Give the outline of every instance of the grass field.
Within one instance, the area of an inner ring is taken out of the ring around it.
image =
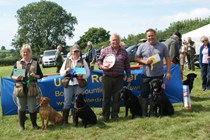
[[[10,53],[10,50],[0,50],[0,53]]]
[[[28,119],[26,122],[26,129],[23,133],[19,133],[19,126],[18,119],[17,115],[7,116],[3,116],[0,113],[0,132],[1,138],[6,140],[10,139],[33,140],[47,140],[45,139],[55,140],[60,139],[65,140],[73,139],[78,140],[108,140],[112,139],[117,140],[133,140],[137,139],[148,140],[193,140],[191,139],[200,140],[205,140],[210,139],[210,91],[203,92],[201,89],[201,83],[200,70],[196,69],[195,73],[198,74],[194,84],[194,87],[191,94],[191,100],[192,110],[190,111],[184,109],[183,104],[179,103],[173,104],[175,109],[175,113],[172,117],[154,118],[147,118],[143,119],[141,118],[131,119],[131,116],[124,118],[124,107],[121,107],[119,120],[111,121],[108,123],[103,123],[101,113],[101,108],[92,108],[97,115],[98,121],[97,125],[91,126],[89,125],[86,129],[82,127],[81,120],[80,120],[78,128],[73,127],[75,126],[70,125],[66,127],[59,126],[55,127],[51,125],[48,130],[32,130],[31,123]],[[9,76],[11,72],[11,66],[9,67],[0,67],[0,76]],[[46,69],[42,69],[44,74],[54,73],[56,68],[48,68]],[[41,125],[40,117],[38,115],[38,119],[37,123]],[[186,70],[185,75],[190,72]],[[1,113],[1,107],[0,110]]]

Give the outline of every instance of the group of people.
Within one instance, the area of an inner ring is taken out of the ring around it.
[[[91,65],[97,62],[99,69],[103,71],[102,82],[102,92],[103,96],[102,103],[102,113],[104,122],[107,122],[111,119],[117,119],[120,109],[120,89],[122,89],[124,80],[124,71],[126,74],[127,82],[131,83],[132,78],[129,59],[126,50],[121,45],[121,37],[117,34],[112,34],[110,37],[110,45],[102,49],[100,55],[97,60],[95,59],[92,46],[91,42],[87,43],[89,49],[88,54],[92,55],[87,61],[81,57],[81,48],[76,44],[70,48],[70,54],[60,67],[59,74],[65,77],[70,75],[70,79],[68,82],[68,86],[64,87],[64,103],[62,112],[63,114],[63,125],[68,125],[68,121],[69,113],[72,102],[72,96],[75,94],[81,94],[85,88],[79,86],[79,79],[87,79],[90,75]],[[150,81],[157,78],[162,80],[164,75],[163,66],[163,60],[166,60],[167,71],[165,75],[167,80],[170,80],[171,76],[170,70],[172,61],[178,61],[174,58],[171,62],[170,50],[166,46],[166,45],[158,41],[156,37],[156,31],[150,27],[146,32],[147,41],[140,44],[135,56],[135,61],[141,65],[142,65],[142,76],[140,81],[140,87],[141,93],[139,97],[142,109],[142,117],[148,117],[148,107],[149,105],[148,98],[151,93],[150,85]],[[37,79],[44,77],[37,61],[32,60],[32,52],[30,47],[28,44],[24,44],[19,52],[23,58],[14,65],[14,69],[25,69],[24,75],[15,76],[11,74],[12,79],[16,81],[14,93],[17,99],[19,122],[21,131],[25,129],[24,122],[25,124],[25,117],[26,105],[28,106],[28,110],[30,114],[32,125],[34,128],[38,129],[39,127],[36,122],[36,99],[38,87],[37,86]],[[205,85],[209,85],[210,80],[204,78],[207,73],[210,74],[209,64],[210,49],[208,49],[210,46],[207,39],[203,38],[204,45],[201,48],[200,55],[200,59],[202,67],[202,77],[203,81],[202,85],[204,89],[209,88]],[[104,59],[111,54],[114,60],[112,65],[108,66],[104,64]],[[72,74],[72,70],[76,67],[81,67],[85,69],[85,73],[81,74],[80,73]],[[156,55],[158,55],[160,59],[154,64],[152,58],[150,57]],[[61,56],[58,52],[55,56]],[[61,51],[59,46],[57,51]],[[112,105],[109,104],[112,99]],[[37,91],[36,93],[30,94],[35,91]],[[172,37],[176,39],[176,36]],[[73,109],[72,113],[75,113]]]
[[[122,89],[124,80],[124,70],[126,73],[128,82],[131,82],[132,78],[131,74],[130,63],[127,53],[125,49],[121,47],[120,43],[121,37],[117,34],[112,34],[110,37],[110,45],[101,50],[101,53],[97,61],[98,62],[98,68],[103,71],[102,84],[102,91],[103,95],[102,106],[102,111],[104,122],[107,122],[111,119],[117,119],[120,108],[120,95],[119,91]],[[147,116],[148,101],[148,97],[150,92],[149,82],[154,78],[158,78],[162,79],[164,74],[162,66],[164,56],[167,62],[167,72],[166,77],[169,81],[170,77],[170,67],[171,63],[168,51],[166,47],[161,43],[156,40],[156,31],[153,29],[146,30],[147,42],[143,43],[138,49],[136,53],[136,60],[139,64],[143,65],[143,75],[141,81],[141,94],[140,98],[143,102],[142,101],[143,111],[143,117]],[[22,86],[21,88],[17,86],[14,91],[17,99],[19,122],[21,131],[25,129],[24,122],[25,124],[25,118],[26,104],[28,107],[33,127],[38,129],[39,127],[36,123],[36,98],[37,94],[31,94],[32,91],[29,82],[37,83],[37,79],[39,79],[43,77],[40,67],[37,61],[31,60],[32,52],[30,47],[28,44],[24,44],[21,49],[20,52],[22,59],[15,64],[14,69],[25,69],[25,75],[14,76],[12,72],[11,77],[16,81],[16,85],[20,82]],[[77,74],[71,77],[67,87],[64,87],[64,95],[63,118],[63,125],[68,124],[68,118],[73,94],[81,94],[84,89],[79,86],[78,79],[87,79],[90,74],[90,68],[88,64],[85,59],[82,59],[80,55],[81,51],[80,47],[76,44],[70,48],[70,55],[63,63],[61,67],[59,72],[61,76],[68,76],[75,67],[81,67],[85,68],[86,74]],[[104,60],[106,56],[112,54],[115,58],[114,64],[110,67],[104,64]],[[160,55],[161,61],[155,64],[152,70],[150,65],[152,62],[149,57],[156,54]],[[93,63],[97,60],[92,59],[91,63]],[[112,99],[112,107],[110,107],[110,102]],[[93,44],[88,43],[89,46]],[[21,94],[15,92],[22,92]]]
[[[195,62],[195,52],[196,54],[195,47],[195,43],[196,42],[192,41],[191,37],[188,37],[187,40],[182,40],[181,34],[178,32],[174,32],[169,39],[166,40],[165,43],[166,46],[169,51],[169,53],[171,57],[172,62],[175,64],[180,64],[180,68],[181,72],[184,70],[185,58],[187,58],[188,68],[190,70],[195,71],[194,60]]]
[[[193,41],[192,41],[191,37],[188,37],[187,40],[181,40],[181,34],[178,32],[174,32],[171,37],[165,41],[165,44],[169,52],[171,59],[174,64],[179,64],[180,66],[180,71],[183,76],[183,72],[185,63],[185,58],[187,58],[188,70],[196,71],[195,70],[195,63],[194,65],[196,50],[195,42]],[[209,39],[207,36],[203,36],[199,39],[202,43],[202,45],[200,47],[198,61],[199,59],[199,65],[201,69],[201,71],[202,87],[203,91],[208,90],[210,90],[210,51],[209,47],[210,47]]]

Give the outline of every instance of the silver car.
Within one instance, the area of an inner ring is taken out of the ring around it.
[[[47,50],[45,51],[44,52],[42,58],[42,66],[43,68],[51,66],[56,66],[55,59],[56,50]]]

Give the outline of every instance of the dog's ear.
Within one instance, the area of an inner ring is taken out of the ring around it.
[[[189,79],[191,74],[187,74],[186,76],[188,80]]]
[[[151,89],[153,89],[152,82],[153,84],[153,80],[149,82],[149,85]]]
[[[42,101],[43,97],[39,97],[38,99],[37,97],[37,100]]]
[[[46,97],[46,99],[49,103],[50,99],[50,98]]]
[[[163,84],[163,80],[159,79],[158,80],[161,86]]]
[[[86,94],[79,93],[82,95],[83,95],[84,99],[86,96]]]

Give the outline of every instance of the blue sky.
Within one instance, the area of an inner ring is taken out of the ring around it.
[[[81,37],[89,28],[94,27],[101,27],[112,33],[117,33],[121,35],[121,37],[126,37],[130,34],[134,34],[134,35],[145,32],[146,29],[150,27],[160,29],[158,30],[163,30],[169,26],[173,22],[188,19],[201,18],[205,18],[210,16],[210,1],[206,0],[149,0],[145,1],[139,0],[51,0],[64,8],[68,12],[77,18],[79,24],[75,26],[74,39],[67,39],[67,45],[71,45]],[[17,10],[26,5],[33,2],[39,2],[39,0],[0,0],[0,41],[0,46],[4,46],[8,49],[12,49],[11,44],[12,40],[17,32],[18,25],[15,16]]]

